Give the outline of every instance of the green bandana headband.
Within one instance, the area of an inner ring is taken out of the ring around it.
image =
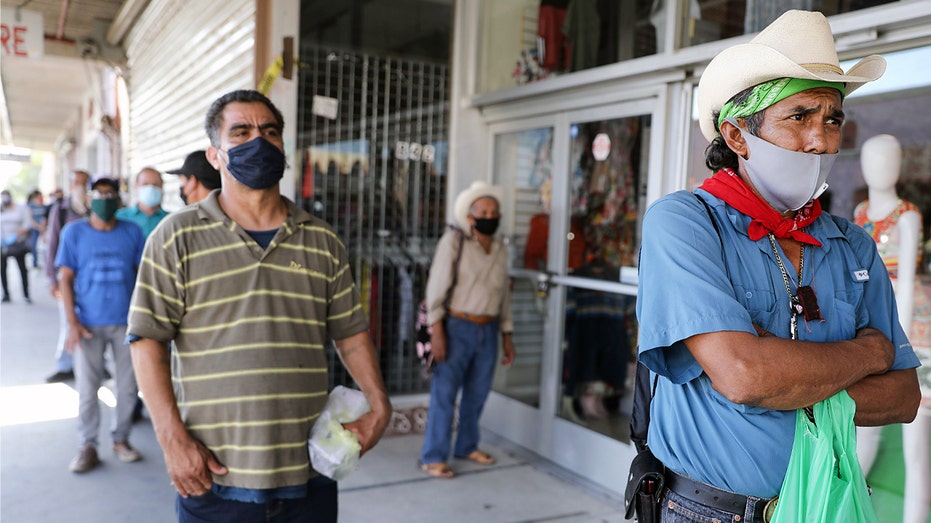
[[[837,89],[844,97],[845,93],[845,83],[806,79],[790,78],[780,78],[759,84],[753,87],[751,94],[743,104],[738,106],[729,101],[722,107],[718,120],[718,127],[726,118],[745,118],[799,92],[814,88],[825,87]]]

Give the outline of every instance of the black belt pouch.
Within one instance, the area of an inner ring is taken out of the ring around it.
[[[638,453],[631,463],[625,494],[626,519],[631,519],[636,512],[636,520],[642,523],[655,523],[660,521],[660,498],[664,485],[664,476],[665,466],[655,457],[648,448]]]

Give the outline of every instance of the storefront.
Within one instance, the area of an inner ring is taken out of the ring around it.
[[[289,166],[282,192],[332,224],[348,247],[380,354],[382,372],[392,395],[426,392],[413,346],[413,307],[420,299],[434,244],[452,215],[447,201],[478,178],[506,187],[502,228],[510,248],[517,362],[499,370],[483,419],[484,427],[618,493],[622,489],[633,449],[628,438],[630,367],[637,341],[636,304],[637,261],[643,213],[651,202],[672,191],[696,187],[709,173],[702,163],[706,143],[698,128],[693,94],[704,65],[723,48],[744,41],[787,8],[815,8],[828,14],[843,61],[879,52],[890,60],[886,77],[847,99],[845,141],[831,180],[831,211],[847,218],[864,194],[858,159],[861,143],[879,133],[894,134],[903,145],[902,196],[924,207],[926,240],[930,232],[931,126],[922,112],[931,97],[931,76],[926,71],[931,56],[931,4],[920,0],[874,1],[638,0],[634,2],[587,0],[380,1],[337,3],[314,0],[275,2],[301,14],[255,8],[266,3],[234,2],[210,12],[194,12],[181,1],[152,2],[131,30],[125,43],[133,74],[128,84],[133,135],[126,140],[132,172],[149,163],[165,169],[175,167],[188,151],[207,145],[201,126],[206,102],[233,88],[252,88],[281,49],[281,38],[295,35],[295,80],[279,78],[270,93],[285,115]],[[334,358],[333,384],[350,382]]]
[[[903,145],[902,195],[923,207],[928,238],[931,123],[912,114],[931,97],[931,75],[918,73],[931,55],[931,6],[921,2],[773,2],[694,0],[688,2],[496,1],[457,4],[451,104],[450,195],[478,177],[507,187],[503,224],[511,245],[517,361],[509,368],[500,368],[482,421],[485,427],[617,493],[624,488],[628,462],[635,452],[629,443],[630,379],[637,338],[636,305],[637,259],[643,213],[651,202],[670,191],[695,188],[710,172],[703,166],[706,141],[698,130],[693,93],[703,66],[723,48],[745,41],[788,8],[819,9],[829,15],[842,61],[878,53],[890,60],[886,78],[847,99],[845,140],[831,179],[830,211],[851,219],[854,205],[866,196],[858,159],[861,143],[878,133],[894,134]],[[475,158],[483,158],[486,170],[473,177]]]

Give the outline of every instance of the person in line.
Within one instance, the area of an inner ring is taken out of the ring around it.
[[[391,408],[344,245],[328,225],[300,209],[280,194],[279,185],[285,169],[281,112],[258,91],[231,91],[213,102],[206,115],[206,131],[211,143],[206,157],[221,174],[222,187],[199,202],[172,213],[158,227],[147,244],[130,314],[129,331],[136,373],[173,484],[179,494],[175,505],[179,521],[243,522],[264,521],[271,512],[283,521],[335,522],[337,518],[337,484],[312,470],[307,446],[310,429],[327,401],[327,351],[331,338],[342,361],[372,409],[356,421],[343,425],[358,436],[362,455],[378,442],[390,419]]]
[[[38,190],[34,190],[27,196],[27,205],[30,211],[32,220],[30,230],[30,252],[32,256],[33,268],[39,269],[39,257],[38,250],[40,237],[45,232],[49,207],[44,204],[43,199],[43,194]]]
[[[451,449],[455,457],[486,465],[494,464],[495,458],[479,449],[479,419],[490,390],[498,357],[500,335],[503,352],[502,365],[510,365],[516,357],[512,337],[513,326],[510,308],[510,283],[507,271],[507,248],[494,236],[500,222],[501,188],[478,181],[457,196],[454,206],[454,214],[460,229],[451,228],[440,239],[431,265],[426,291],[428,321],[432,328],[431,343],[435,362],[425,436],[420,455],[420,468],[433,477],[451,478],[455,473],[447,463]],[[457,395],[461,389],[456,447],[452,448],[452,431]],[[454,264],[459,269],[453,274]]]
[[[57,300],[59,313],[59,334],[55,356],[55,371],[45,379],[48,384],[67,381],[74,379],[73,355],[64,347],[67,334],[67,319],[59,287],[58,272],[54,266],[60,241],[61,232],[65,225],[86,218],[90,212],[88,187],[91,175],[86,171],[76,170],[71,172],[69,179],[69,192],[67,198],[62,197],[50,207],[47,219],[45,272],[48,283],[50,294]]]
[[[840,68],[828,20],[820,12],[787,11],[751,41],[725,49],[708,64],[697,87],[701,131],[711,143],[706,152],[706,165],[715,172],[693,194],[683,190],[661,198],[646,211],[643,224],[637,309],[640,360],[657,376],[647,445],[666,468],[666,489],[659,497],[663,521],[761,521],[784,482],[793,446],[797,411],[845,391],[857,406],[853,423],[864,426],[911,422],[921,400],[915,368],[920,364],[899,322],[891,281],[873,240],[858,226],[823,212],[818,199],[841,141],[844,97],[865,83],[879,78],[885,70],[884,58],[870,55],[845,73]]]
[[[152,167],[145,167],[138,172],[134,181],[134,191],[136,195],[136,205],[119,209],[116,214],[117,219],[133,222],[141,228],[144,238],[147,239],[155,228],[169,213],[161,207],[163,195],[162,189],[163,182],[161,173]],[[133,410],[132,418],[134,422],[143,419],[144,402],[141,398],[137,398]]]
[[[32,223],[31,215],[27,206],[14,203],[11,192],[5,189],[0,194],[0,238],[3,244],[3,250],[0,256],[0,278],[2,278],[2,302],[7,303],[11,301],[8,285],[7,266],[7,261],[10,257],[14,258],[20,272],[23,296],[26,303],[30,303],[28,271],[26,261],[26,257],[29,252],[28,245],[28,238]]]
[[[118,210],[116,216],[120,220],[130,221],[138,225],[142,230],[144,237],[147,238],[155,228],[169,213],[161,208],[163,182],[161,173],[153,168],[145,167],[138,172],[134,181],[134,191],[136,195],[136,204],[130,207],[125,207]]]
[[[49,204],[48,202],[49,209],[54,205],[60,202],[64,199],[64,192],[61,187],[57,187],[49,193]]]
[[[206,151],[199,150],[191,153],[186,157],[182,166],[178,169],[167,171],[171,174],[178,174],[181,182],[180,195],[185,206],[202,201],[212,191],[221,187],[220,173],[211,165],[206,156]]]
[[[109,346],[115,367],[116,406],[111,433],[114,453],[121,462],[139,461],[142,455],[129,444],[133,409],[138,393],[129,345],[125,343],[127,318],[137,270],[144,244],[141,229],[133,223],[117,219],[115,215],[120,203],[118,182],[113,178],[99,177],[91,185],[91,215],[86,219],[66,225],[62,232],[55,264],[59,272],[60,289],[67,319],[67,333],[65,348],[75,356],[76,386],[79,397],[78,427],[80,442],[79,451],[68,467],[72,472],[83,473],[95,468],[100,462],[97,450],[100,419],[100,408],[97,392],[105,378],[105,352]]]

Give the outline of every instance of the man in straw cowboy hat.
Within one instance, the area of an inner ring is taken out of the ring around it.
[[[509,366],[516,356],[511,334],[513,329],[510,310],[510,284],[507,272],[507,248],[494,237],[500,220],[499,207],[502,197],[501,188],[477,181],[455,198],[454,213],[459,229],[451,228],[439,241],[430,270],[426,293],[428,321],[432,328],[431,344],[435,363],[426,430],[420,461],[422,470],[435,477],[449,478],[455,475],[446,462],[450,454],[456,395],[461,390],[458,426],[453,456],[489,466],[495,462],[494,458],[479,448],[479,418],[491,387],[498,353],[498,337],[500,332],[503,351],[502,364]]]
[[[768,521],[787,471],[794,440],[797,411],[846,391],[856,406],[854,421],[858,426],[910,422],[916,415],[920,395],[915,370],[919,363],[899,323],[891,283],[871,238],[862,229],[822,211],[818,200],[840,144],[844,96],[885,72],[884,58],[867,56],[845,74],[840,68],[829,25],[822,13],[789,10],[750,41],[724,50],[709,63],[697,87],[701,131],[712,142],[706,151],[706,165],[715,172],[693,194],[682,190],[653,203],[644,217],[637,310],[641,361],[657,376],[647,446],[666,467],[664,492],[659,496],[662,521]]]

